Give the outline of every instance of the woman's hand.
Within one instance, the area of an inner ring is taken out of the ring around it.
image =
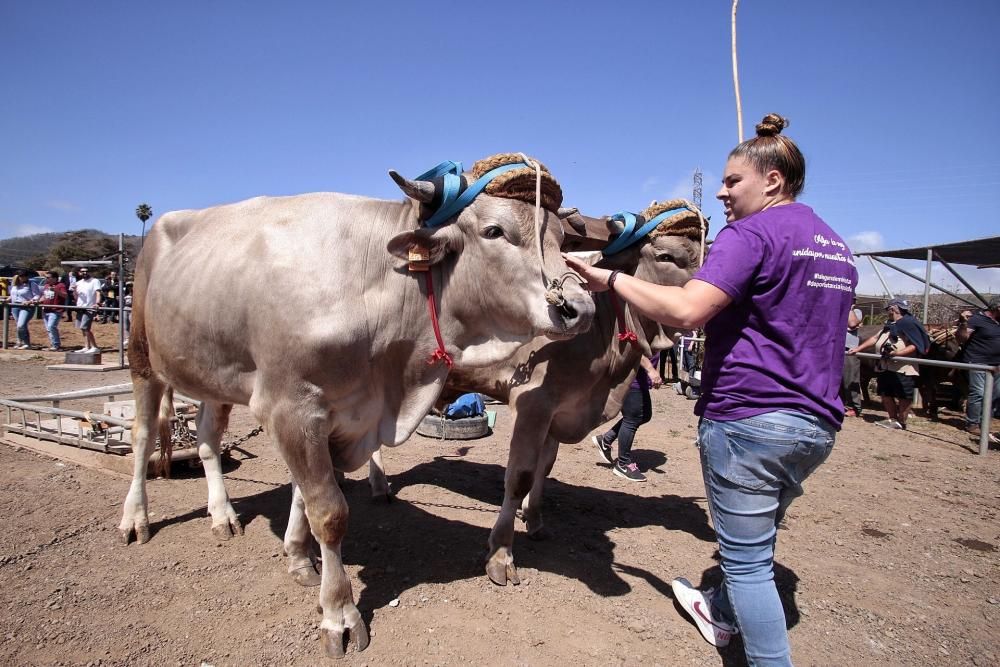
[[[562,252],[562,256],[570,268],[580,275],[583,279],[587,281],[585,287],[588,291],[595,292],[602,292],[608,290],[608,279],[612,272],[610,270],[598,268],[585,263]]]

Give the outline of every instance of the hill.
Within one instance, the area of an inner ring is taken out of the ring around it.
[[[74,260],[93,260],[117,253],[119,237],[93,229],[75,230],[77,231],[46,233],[0,240],[0,267],[11,267],[41,270],[60,267],[61,261]],[[126,257],[134,259],[138,253],[140,240],[138,236],[126,235],[125,239]]]

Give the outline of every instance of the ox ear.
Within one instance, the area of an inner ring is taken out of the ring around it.
[[[405,260],[409,260],[416,256],[422,257],[422,263],[433,264],[440,262],[448,253],[450,249],[448,234],[434,233],[438,230],[422,229],[404,232],[393,237],[387,245],[387,251],[394,256]]]
[[[414,181],[407,179],[394,170],[389,170],[389,175],[406,196],[424,204],[428,204],[433,200],[435,193],[435,189],[433,183],[426,181]]]

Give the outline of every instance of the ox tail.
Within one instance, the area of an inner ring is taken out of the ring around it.
[[[171,429],[174,413],[173,388],[167,387],[163,393],[160,400],[157,423],[157,430],[160,448],[158,460],[154,471],[155,475],[166,479],[170,478],[172,458],[172,444]]]

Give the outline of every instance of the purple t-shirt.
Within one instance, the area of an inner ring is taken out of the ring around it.
[[[769,208],[727,225],[718,233],[704,264],[694,278],[716,286],[732,298],[732,303],[708,322],[700,398],[694,412],[716,421],[731,421],[781,409],[814,414],[839,429],[845,411],[839,393],[844,357],[844,330],[858,278],[852,254],[838,234],[804,204],[795,203]]]

